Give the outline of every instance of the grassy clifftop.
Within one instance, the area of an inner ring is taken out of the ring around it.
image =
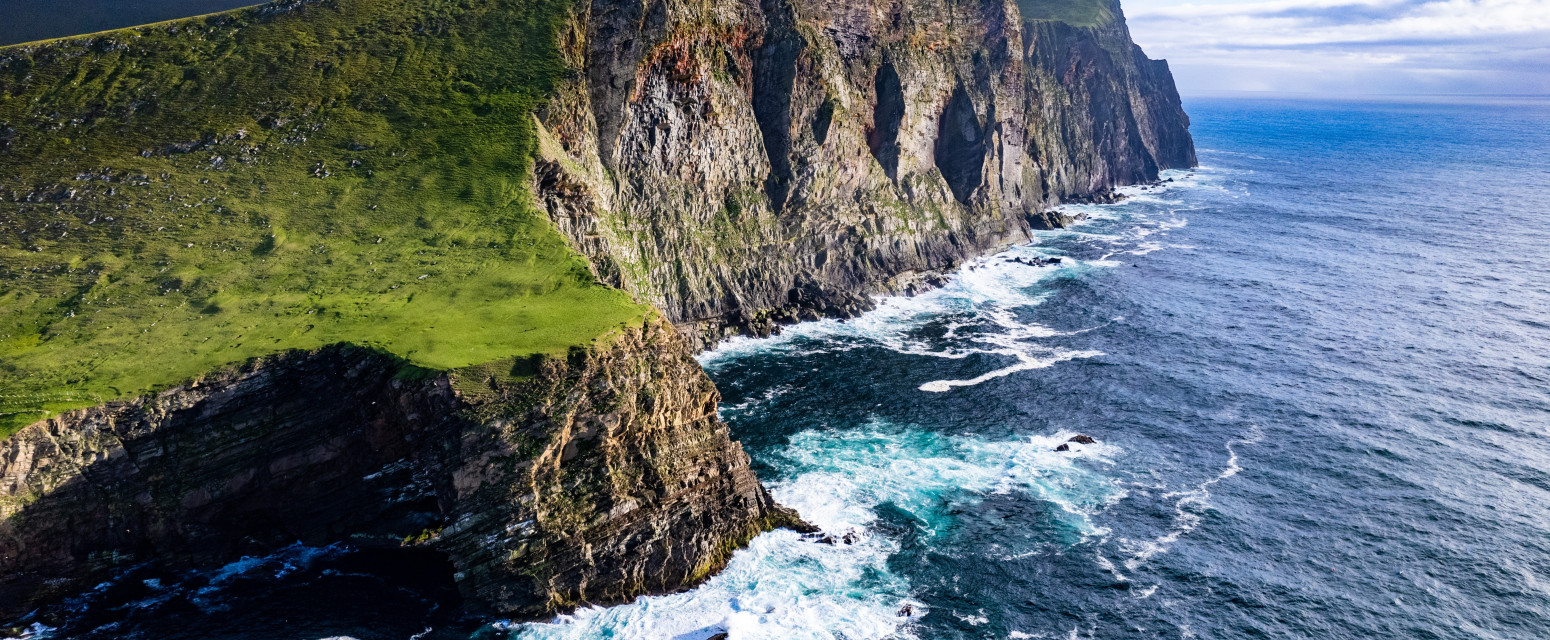
[[[553,37],[564,3],[559,0],[324,0],[283,3],[129,30],[0,49],[0,436],[52,413],[177,383],[225,364],[272,352],[347,341],[377,347],[424,368],[447,369],[530,353],[563,351],[640,320],[647,311],[619,291],[594,284],[585,263],[527,202],[533,136],[531,111],[562,72]]]

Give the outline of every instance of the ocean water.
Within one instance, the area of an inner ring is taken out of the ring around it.
[[[725,629],[731,638],[1550,638],[1550,103],[1537,101],[1363,102],[1215,98],[1187,100],[1202,165],[1116,205],[1069,207],[1086,220],[965,268],[943,290],[888,300],[862,319],[800,325],[771,340],[732,340],[700,358],[724,394],[722,412],[777,498],[829,532],[857,532],[855,544],[822,545],[779,532],[761,538],[700,590],[521,627],[516,638],[704,638]],[[1009,258],[1061,257],[1058,267],[1032,267]],[[1053,450],[1078,432],[1098,443]]]
[[[643,639],[750,639],[1283,638],[1550,638],[1550,102],[1529,99],[1359,102],[1218,97],[1187,99],[1202,167],[1167,173],[1159,188],[1128,188],[1122,204],[1069,206],[1083,221],[962,268],[946,287],[911,298],[888,298],[861,319],[804,323],[770,339],[734,339],[700,358],[724,394],[721,411],[776,498],[841,540],[825,545],[782,530],[758,537],[702,588],[527,624],[457,619],[449,589],[412,571],[386,576],[345,549],[294,549],[179,585],[157,584],[92,625],[94,637]],[[1059,265],[1035,267],[1013,259],[1059,256]],[[157,593],[175,593],[181,608],[163,612]]]
[[[37,0],[0,0],[0,46],[85,34],[201,15],[263,3],[259,0],[51,0],[44,2]]]

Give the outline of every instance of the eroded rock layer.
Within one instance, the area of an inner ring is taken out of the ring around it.
[[[769,333],[777,323],[828,315],[848,316],[869,306],[867,294],[908,289],[920,278],[1064,222],[1050,207],[1063,201],[1106,197],[1113,186],[1156,180],[1159,170],[1195,164],[1188,124],[1165,62],[1149,60],[1131,40],[1117,4],[1092,27],[1024,17],[1016,2],[993,0],[963,3],[934,0],[731,0],[709,4],[666,0],[597,0],[577,4],[561,48],[579,70],[540,118],[544,140],[537,189],[552,219],[592,261],[599,276],[657,305],[702,348],[733,332]]]
[[[469,607],[530,618],[582,602],[621,602],[641,593],[685,588],[720,568],[735,548],[767,528],[799,522],[771,501],[749,469],[749,460],[715,413],[718,394],[671,325],[656,319],[592,350],[576,350],[567,358],[521,359],[419,378],[395,359],[364,349],[338,347],[261,359],[157,395],[74,412],[32,425],[0,445],[0,617],[8,618],[113,577],[124,569],[150,561],[171,568],[210,567],[249,554],[264,554],[295,542],[429,550],[445,554]]]

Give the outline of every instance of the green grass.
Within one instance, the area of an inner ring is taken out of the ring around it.
[[[528,354],[562,352],[641,321],[649,311],[621,292],[594,283],[585,262],[529,203],[529,176],[535,136],[531,112],[565,70],[554,50],[562,0],[323,0],[286,13],[263,7],[84,37],[0,49],[0,436],[54,413],[173,385],[233,362],[275,352],[348,342],[384,349],[419,367],[443,370]]]
[[[1105,25],[1113,22],[1116,16],[1112,0],[1016,0],[1023,20],[1050,20],[1064,22],[1070,25],[1088,27]]]

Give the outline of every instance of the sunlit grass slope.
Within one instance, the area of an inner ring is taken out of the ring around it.
[[[92,36],[0,49],[0,436],[52,413],[178,383],[226,364],[273,352],[347,342],[380,348],[422,368],[446,369],[539,352],[559,353],[642,319],[647,310],[616,290],[595,284],[584,262],[527,202],[533,136],[531,111],[563,69],[554,49],[558,0],[324,0],[260,8]]]

